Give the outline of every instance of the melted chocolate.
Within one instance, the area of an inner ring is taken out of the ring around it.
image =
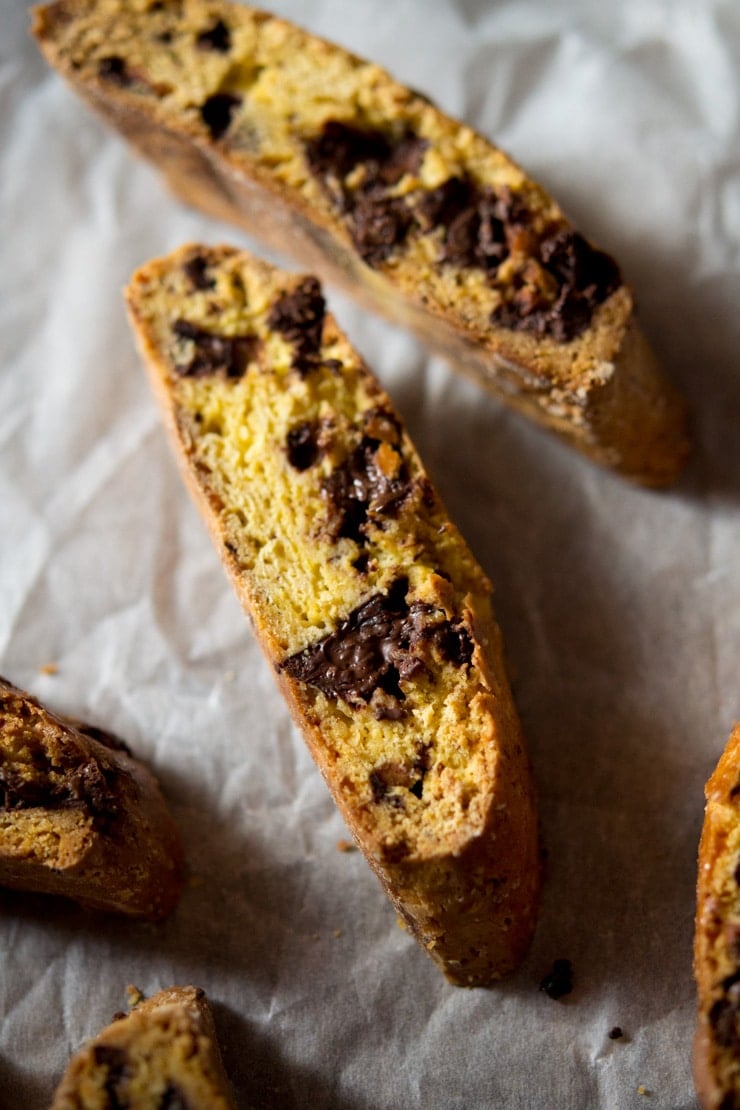
[[[468,644],[460,662],[468,662],[472,655],[472,646],[468,633],[460,624],[454,625],[430,606],[421,602],[406,603],[408,580],[399,577],[385,595],[377,594],[351,612],[329,636],[284,661],[279,668],[292,677],[315,687],[332,699],[341,699],[356,709],[370,701],[375,691],[380,690],[394,698],[403,700],[402,684],[427,671],[421,655],[422,644],[431,642],[436,645],[445,640],[449,629],[455,629],[455,639]]]
[[[44,752],[40,750],[34,753],[33,763],[34,777],[28,780],[10,764],[0,761],[0,809],[7,811],[41,807],[51,810],[74,808],[83,808],[102,824],[114,819],[119,811],[119,804],[112,787],[118,773],[115,768],[106,768],[92,757],[77,753],[69,757],[62,766],[52,764]],[[60,781],[53,782],[49,779],[52,771],[62,774]]]
[[[196,349],[189,363],[182,363],[175,366],[177,373],[184,377],[200,377],[222,372],[229,378],[237,379],[242,377],[250,361],[254,360],[260,341],[256,335],[222,336],[211,333],[184,319],[178,319],[172,326],[173,333],[180,339],[192,340]]]

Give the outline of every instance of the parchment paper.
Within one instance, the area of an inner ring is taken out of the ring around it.
[[[0,672],[54,706],[119,732],[159,775],[185,838],[191,878],[175,917],[158,928],[112,919],[40,897],[0,892],[0,1105],[45,1108],[70,1054],[123,1007],[129,982],[149,993],[178,982],[203,986],[213,1000],[226,1063],[242,1106],[322,1110],[695,1107],[689,1061],[694,1015],[691,952],[696,852],[706,780],[740,711],[740,433],[738,234],[740,230],[740,9],[735,0],[513,0],[279,1],[274,9],[382,64],[497,141],[553,191],[582,229],[617,256],[637,292],[645,330],[692,404],[696,450],[680,487],[663,495],[640,491],[590,465],[504,410],[409,338],[334,294],[331,307],[392,394],[456,520],[491,577],[538,784],[548,874],[537,937],[523,968],[495,989],[467,991],[449,986],[403,931],[361,856],[336,850],[346,831],[291,721],[172,461],[124,317],[120,290],[136,265],[191,238],[251,245],[240,232],[185,211],[49,70],[27,36],[28,10],[23,0],[0,0]],[[537,989],[555,957],[573,961],[575,990],[557,1003]]]

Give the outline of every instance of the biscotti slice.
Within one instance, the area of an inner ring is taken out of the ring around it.
[[[706,789],[706,807],[698,861],[697,906],[694,948],[694,966],[698,998],[698,1021],[694,1047],[694,1073],[697,1092],[703,1110],[740,1110],[740,725],[736,725]]]
[[[177,195],[220,218],[231,219],[329,280],[342,282],[367,303],[408,327],[498,396],[597,461],[647,486],[666,486],[676,478],[687,452],[684,403],[660,370],[636,322],[633,296],[614,260],[577,232],[550,196],[494,145],[373,65],[266,13],[220,0],[61,0],[37,11],[34,30],[44,54],[84,98],[163,170]]]
[[[179,834],[154,777],[117,738],[99,729],[72,722],[48,711],[33,697],[0,678],[0,886],[67,896],[89,907],[157,920],[172,912],[182,887],[182,851]]]
[[[530,771],[502,661],[500,636],[490,608],[490,585],[441,505],[391,403],[328,313],[316,278],[288,275],[232,248],[188,246],[137,271],[127,292],[131,319],[185,474],[300,728],[349,827],[414,936],[454,982],[483,984],[511,969],[523,957],[534,925],[539,878],[536,819]]]
[[[210,1008],[203,990],[189,986],[166,989],[139,1004],[127,1015],[120,1015],[72,1059],[56,1092],[51,1110],[112,1110],[119,1107],[131,1110],[234,1110],[235,1106],[221,1059]]]

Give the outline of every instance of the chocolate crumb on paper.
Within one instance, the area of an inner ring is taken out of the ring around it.
[[[609,1039],[614,1040],[623,1039],[623,1032],[620,1026],[615,1026],[609,1031],[608,1035]]]
[[[564,959],[556,959],[553,963],[551,971],[540,980],[539,989],[555,1000],[571,993],[573,989],[573,970],[570,960]]]

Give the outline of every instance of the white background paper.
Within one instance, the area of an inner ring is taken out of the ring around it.
[[[158,773],[185,838],[191,878],[177,913],[162,926],[131,924],[35,896],[0,891],[0,1106],[45,1108],[71,1052],[123,1007],[128,982],[147,992],[192,981],[213,999],[226,1062],[242,1107],[326,1110],[695,1107],[689,1064],[694,1015],[691,951],[696,853],[706,780],[740,711],[740,432],[740,272],[740,9],[735,0],[565,0],[348,2],[344,0],[281,0],[274,9],[382,64],[499,143],[553,192],[581,228],[618,257],[637,294],[645,331],[692,404],[696,450],[680,486],[663,495],[640,491],[582,461],[456,376],[409,337],[332,294],[332,309],[394,397],[449,507],[493,581],[518,702],[538,780],[547,876],[537,937],[523,968],[495,989],[466,991],[450,987],[402,931],[362,857],[335,847],[347,834],[289,716],[175,469],[125,321],[120,291],[135,266],[188,240],[249,242],[242,233],[187,211],[50,72],[27,36],[28,8],[22,0],[0,0],[0,672],[54,706],[119,732]],[[575,990],[558,1003],[537,990],[540,978],[562,956],[574,963]]]

